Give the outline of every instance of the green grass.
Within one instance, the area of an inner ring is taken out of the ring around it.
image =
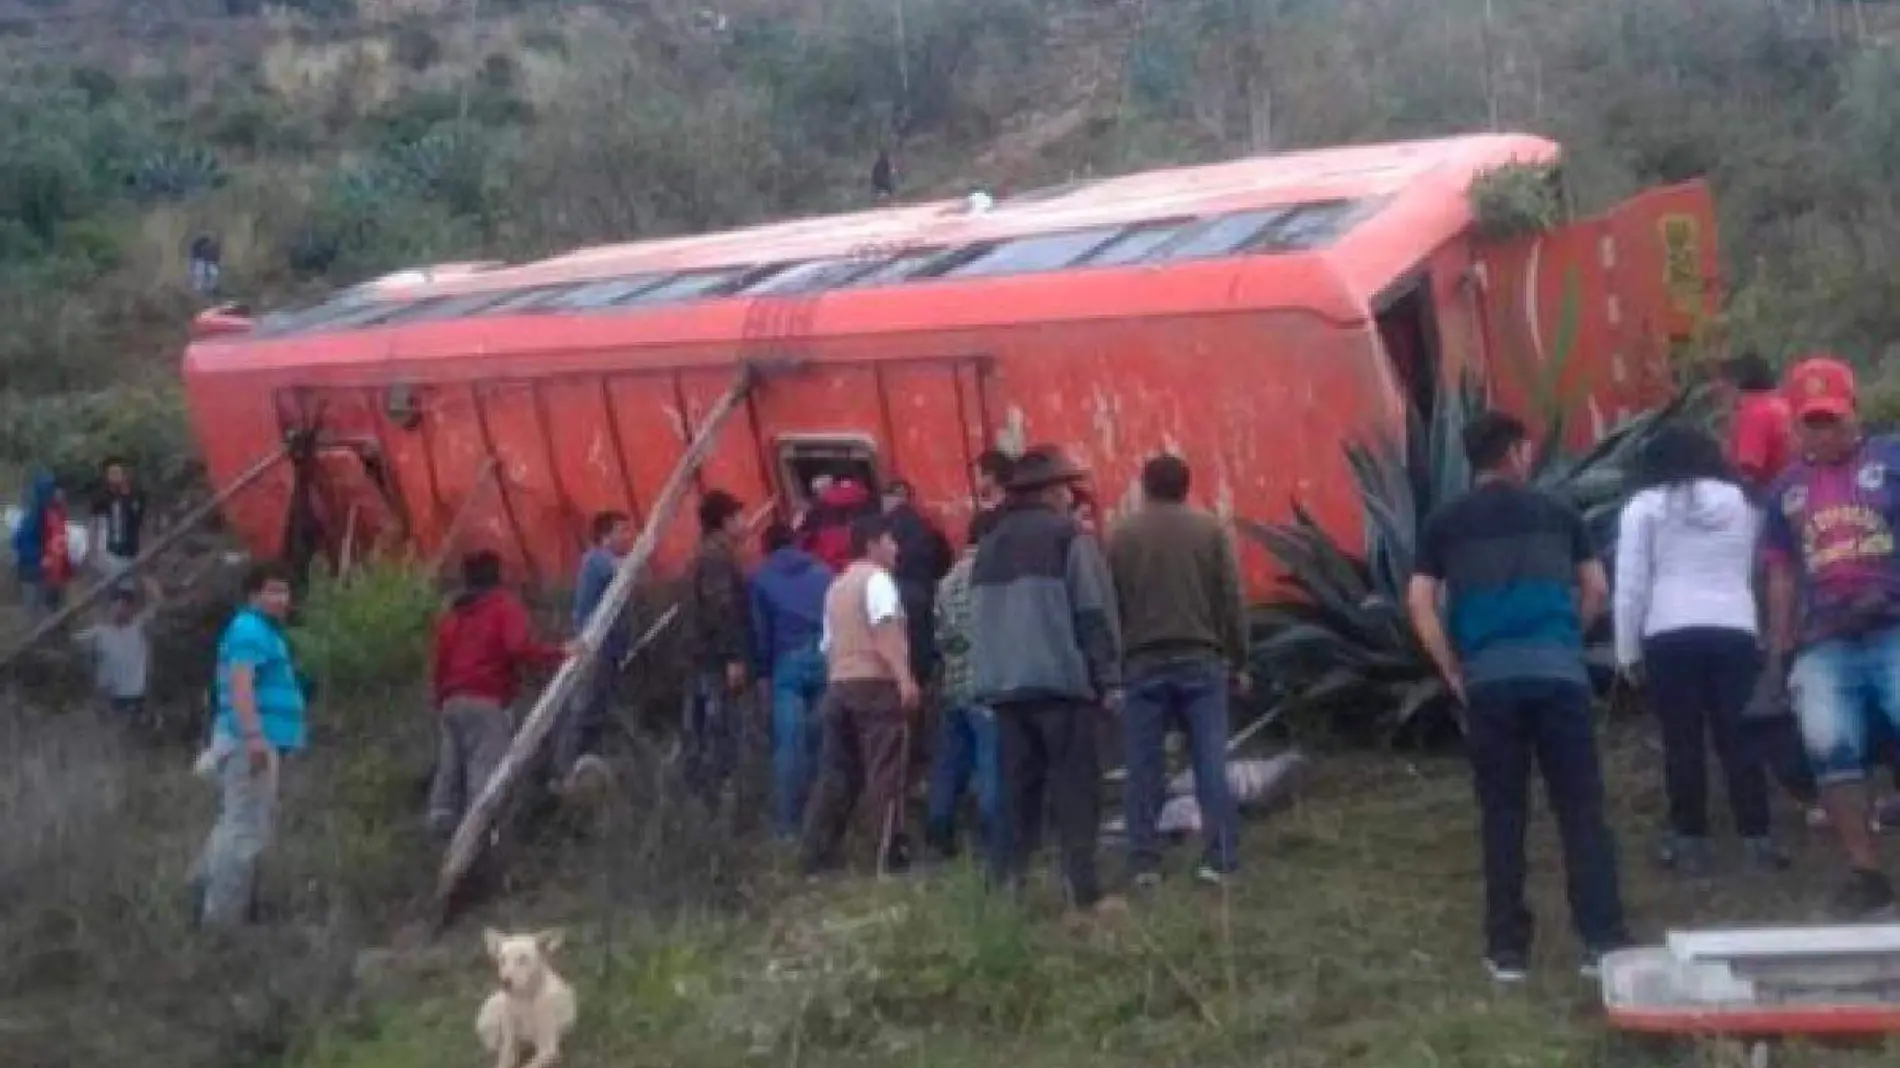
[[[898,884],[855,879],[810,886],[779,873],[753,889],[745,918],[687,914],[661,924],[603,910],[597,902],[511,906],[511,921],[570,924],[561,966],[582,994],[582,1020],[565,1063],[576,1068],[691,1068],[754,1064],[832,1066],[1219,1066],[1640,1066],[1741,1064],[1732,1046],[1650,1046],[1605,1031],[1593,988],[1576,978],[1552,827],[1541,817],[1533,831],[1534,900],[1541,926],[1532,982],[1517,990],[1494,990],[1478,969],[1478,872],[1468,780],[1457,760],[1412,762],[1392,755],[1324,759],[1297,806],[1249,829],[1246,875],[1223,894],[1176,879],[1136,905],[1131,922],[1113,931],[1077,932],[1062,922],[1046,886],[1023,908],[986,898],[970,870],[941,871]],[[1800,864],[1787,876],[1756,875],[1731,862],[1716,878],[1688,883],[1658,874],[1647,860],[1660,809],[1655,753],[1641,724],[1615,727],[1606,749],[1632,919],[1642,935],[1693,922],[1805,920],[1837,872],[1830,842],[1809,838],[1792,811],[1783,813]],[[298,1063],[301,1068],[415,1068],[480,1063],[471,1018],[488,980],[472,920],[427,952],[403,958],[362,1017],[325,1035]],[[1870,1063],[1879,1053],[1787,1048],[1774,1063],[1799,1068]]]

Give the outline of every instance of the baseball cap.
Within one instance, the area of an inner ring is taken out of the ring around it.
[[[1787,395],[1795,418],[1799,420],[1817,416],[1845,418],[1854,414],[1857,393],[1854,370],[1843,361],[1829,355],[1815,355],[1803,359],[1790,370],[1787,380]]]

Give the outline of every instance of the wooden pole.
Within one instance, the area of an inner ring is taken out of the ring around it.
[[[491,483],[495,481],[499,471],[499,461],[491,456],[485,463],[475,483],[454,514],[435,555],[430,562],[428,569],[429,575],[439,575],[456,545],[473,511],[473,507]]]
[[[141,553],[118,575],[97,583],[58,612],[35,627],[17,646],[0,659],[0,668],[5,668],[44,638],[62,628],[80,613],[97,602],[121,581],[135,576],[151,561],[171,548],[215,511],[286,457],[290,447],[283,445],[254,464],[231,483],[208,500],[193,508],[159,539]]]
[[[749,365],[742,368],[738,379],[711,409],[653,504],[645,526],[630,553],[624,558],[582,632],[584,651],[564,662],[523,721],[510,746],[462,820],[450,844],[439,873],[436,904],[445,917],[451,897],[476,858],[507,797],[553,727],[558,714],[595,659],[611,624],[622,610],[726,421],[739,407],[753,385],[755,372]]]

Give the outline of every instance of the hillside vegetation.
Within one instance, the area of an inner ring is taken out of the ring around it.
[[[225,297],[268,308],[416,262],[499,258],[868,204],[871,159],[888,145],[904,197],[1031,186],[1075,176],[1321,145],[1507,127],[1551,134],[1569,147],[1568,179],[1585,211],[1652,183],[1709,175],[1722,211],[1730,339],[1780,356],[1826,344],[1875,369],[1900,335],[1900,54],[1893,3],[1772,0],[292,0],[0,0],[0,473],[38,462],[78,476],[107,451],[131,454],[156,481],[190,482],[175,370],[189,316],[205,302],[188,288],[185,249],[202,232],[222,240]],[[1302,806],[1252,835],[1246,876],[1227,897],[1176,886],[1105,942],[1061,930],[1046,892],[1025,913],[986,901],[957,870],[912,887],[805,886],[745,820],[715,826],[685,804],[662,750],[627,737],[621,800],[589,818],[554,818],[475,921],[575,927],[563,964],[586,1000],[574,1065],[1089,1065],[1730,1065],[1734,1048],[1653,1051],[1605,1037],[1562,952],[1556,888],[1538,888],[1546,938],[1531,991],[1501,998],[1481,985],[1472,955],[1476,877],[1467,787],[1456,762],[1361,754],[1329,762]],[[418,813],[431,751],[417,678],[434,591],[426,577],[382,567],[317,589],[298,641],[318,682],[315,744],[290,781],[264,930],[231,943],[198,938],[179,894],[212,799],[187,773],[212,608],[158,658],[169,724],[158,737],[125,739],[81,717],[58,669],[0,700],[0,1062],[30,1066],[393,1068],[479,1063],[467,1022],[486,977],[469,923],[428,945],[418,932],[432,871]],[[1791,919],[1830,871],[1827,843],[1806,843],[1796,878],[1687,886],[1656,881],[1638,853],[1659,817],[1654,753],[1634,725],[1617,733],[1612,772],[1636,912],[1649,928],[1690,918]],[[1853,1053],[1795,1050],[1791,1067],[1864,1063]]]

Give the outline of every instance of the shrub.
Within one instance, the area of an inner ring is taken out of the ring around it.
[[[375,694],[414,686],[426,673],[430,624],[442,603],[435,581],[422,568],[401,559],[366,562],[341,578],[319,569],[305,593],[291,636],[300,667],[315,680],[322,694]]]
[[[0,461],[23,467],[45,467],[55,472],[73,495],[86,496],[98,487],[100,462],[109,456],[121,456],[136,465],[149,492],[168,498],[184,492],[195,481],[199,468],[179,392],[174,389],[119,386],[91,393],[68,393],[55,397],[0,393]]]
[[[228,178],[216,155],[203,147],[180,147],[163,148],[141,159],[131,168],[127,181],[134,193],[143,200],[181,199],[222,186]]]
[[[1478,176],[1472,183],[1469,194],[1470,206],[1478,232],[1491,239],[1506,239],[1550,230],[1562,222],[1562,204],[1559,184],[1554,168],[1541,165],[1508,165]]]

